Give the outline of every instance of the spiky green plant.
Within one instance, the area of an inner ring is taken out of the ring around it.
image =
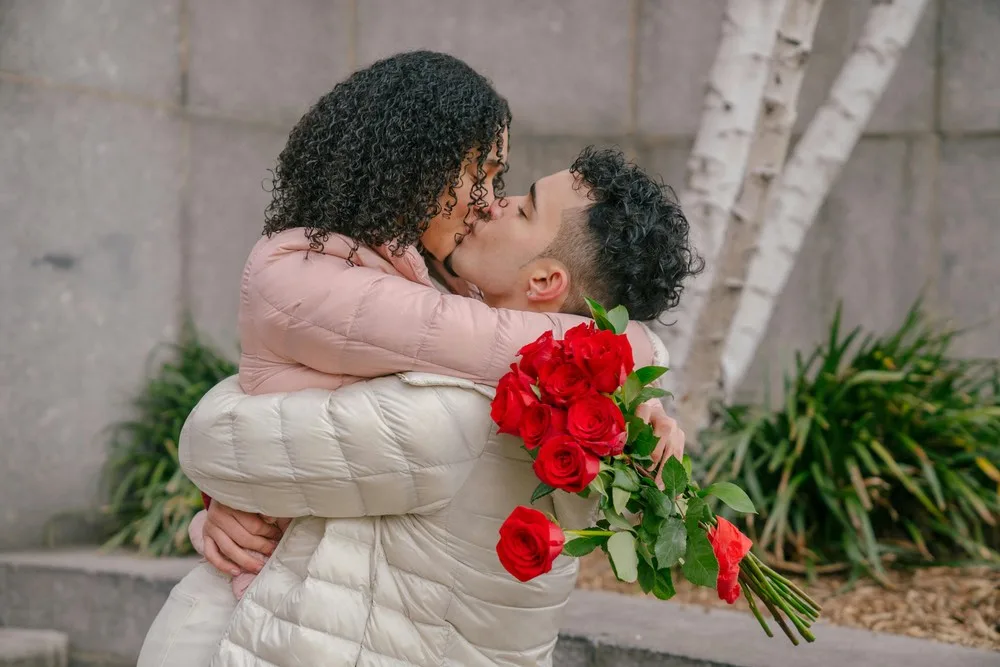
[[[839,307],[826,342],[804,360],[797,355],[795,375],[784,378],[784,405],[774,411],[742,405],[719,408],[714,424],[703,434],[707,447],[702,463],[707,482],[730,478],[747,490],[761,515],[748,527],[760,549],[776,562],[809,570],[847,566],[883,580],[886,562],[969,560],[998,562],[997,527],[1000,508],[1000,375],[996,361],[961,360],[949,354],[956,331],[931,325],[917,303],[896,333],[880,337],[869,335],[857,346],[860,328],[842,336]]]
[[[202,505],[199,491],[184,475],[179,465],[177,444],[184,421],[204,394],[221,380],[236,373],[236,366],[200,339],[192,327],[187,326],[179,344],[166,346],[169,356],[149,378],[133,402],[134,418],[115,425],[111,430],[111,451],[106,473],[112,490],[105,510],[117,524],[118,530],[104,547],[130,546],[145,554],[155,556],[184,555],[192,552],[187,529],[192,518]]]

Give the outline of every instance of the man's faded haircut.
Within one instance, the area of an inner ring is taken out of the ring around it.
[[[571,288],[564,310],[585,315],[589,312],[584,296],[593,299],[608,308],[623,304],[635,320],[652,320],[678,305],[685,281],[702,270],[705,263],[690,246],[689,225],[672,189],[647,174],[617,149],[597,149],[588,146],[574,161],[569,171],[577,178],[575,187],[586,189],[591,205],[564,211],[559,232],[543,256],[560,260],[570,272]]]

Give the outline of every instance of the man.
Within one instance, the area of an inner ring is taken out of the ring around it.
[[[551,573],[530,584],[518,584],[502,570],[493,551],[499,525],[515,505],[526,504],[537,481],[516,439],[496,435],[489,417],[489,390],[462,380],[418,373],[355,384],[338,391],[247,397],[229,382],[211,391],[185,426],[181,461],[190,478],[213,497],[216,514],[226,512],[219,502],[275,516],[314,516],[295,522],[260,578],[235,613],[214,665],[258,664],[248,656],[274,664],[546,664],[558,632],[558,613],[575,583],[575,562],[561,558]],[[546,312],[585,312],[584,294],[609,304],[624,303],[637,317],[652,318],[678,300],[682,279],[698,268],[687,242],[687,224],[675,201],[617,151],[585,151],[569,170],[538,181],[527,195],[493,207],[493,220],[477,225],[445,263],[453,273],[478,286],[489,305]],[[590,504],[560,493],[540,502],[568,527],[585,525]],[[211,521],[205,531],[233,559],[243,555],[228,545],[246,545],[247,529],[221,531]],[[679,429],[667,438],[673,448],[683,445]],[[246,516],[230,514],[246,525]]]
[[[620,151],[585,149],[568,169],[541,179],[532,185],[527,196],[509,198],[492,205],[492,221],[476,225],[444,262],[452,272],[478,287],[487,304],[499,308],[590,315],[584,296],[608,305],[624,304],[633,320],[651,321],[678,304],[684,280],[700,270],[701,260],[695,256],[688,242],[689,225],[671,192],[628,161]]]

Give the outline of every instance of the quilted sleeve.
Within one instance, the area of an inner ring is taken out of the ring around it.
[[[411,370],[452,376],[495,385],[512,363],[518,350],[551,329],[557,337],[586,318],[573,315],[495,309],[474,299],[441,293],[432,287],[363,266],[347,266],[341,258],[313,253],[306,262],[296,253],[275,260],[254,277],[249,288],[255,329],[264,345],[275,354],[324,373],[349,375],[369,378]],[[628,331],[637,364],[647,365],[653,357],[649,335],[639,324],[633,324]]]
[[[351,385],[335,392],[314,390],[284,394],[249,396],[240,391],[236,377],[225,380],[207,393],[186,421],[180,437],[180,459],[183,470],[198,488],[218,501],[241,510],[279,517],[319,516],[333,518],[434,512],[448,503],[462,484],[486,445],[491,425],[488,399],[473,391],[449,387],[412,388],[393,375]]]

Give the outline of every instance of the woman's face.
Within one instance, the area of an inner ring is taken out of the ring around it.
[[[469,232],[465,223],[474,224],[478,216],[487,214],[487,208],[492,205],[495,199],[493,184],[494,179],[503,169],[509,153],[508,133],[505,128],[503,135],[503,160],[499,154],[498,147],[494,145],[483,166],[485,178],[480,187],[482,196],[481,208],[470,212],[476,178],[479,165],[479,149],[473,150],[465,159],[459,176],[460,181],[454,189],[454,198],[450,188],[446,187],[439,198],[441,212],[431,220],[421,239],[424,248],[440,261],[444,260],[456,247],[460,238]],[[447,206],[454,202],[450,212]]]

